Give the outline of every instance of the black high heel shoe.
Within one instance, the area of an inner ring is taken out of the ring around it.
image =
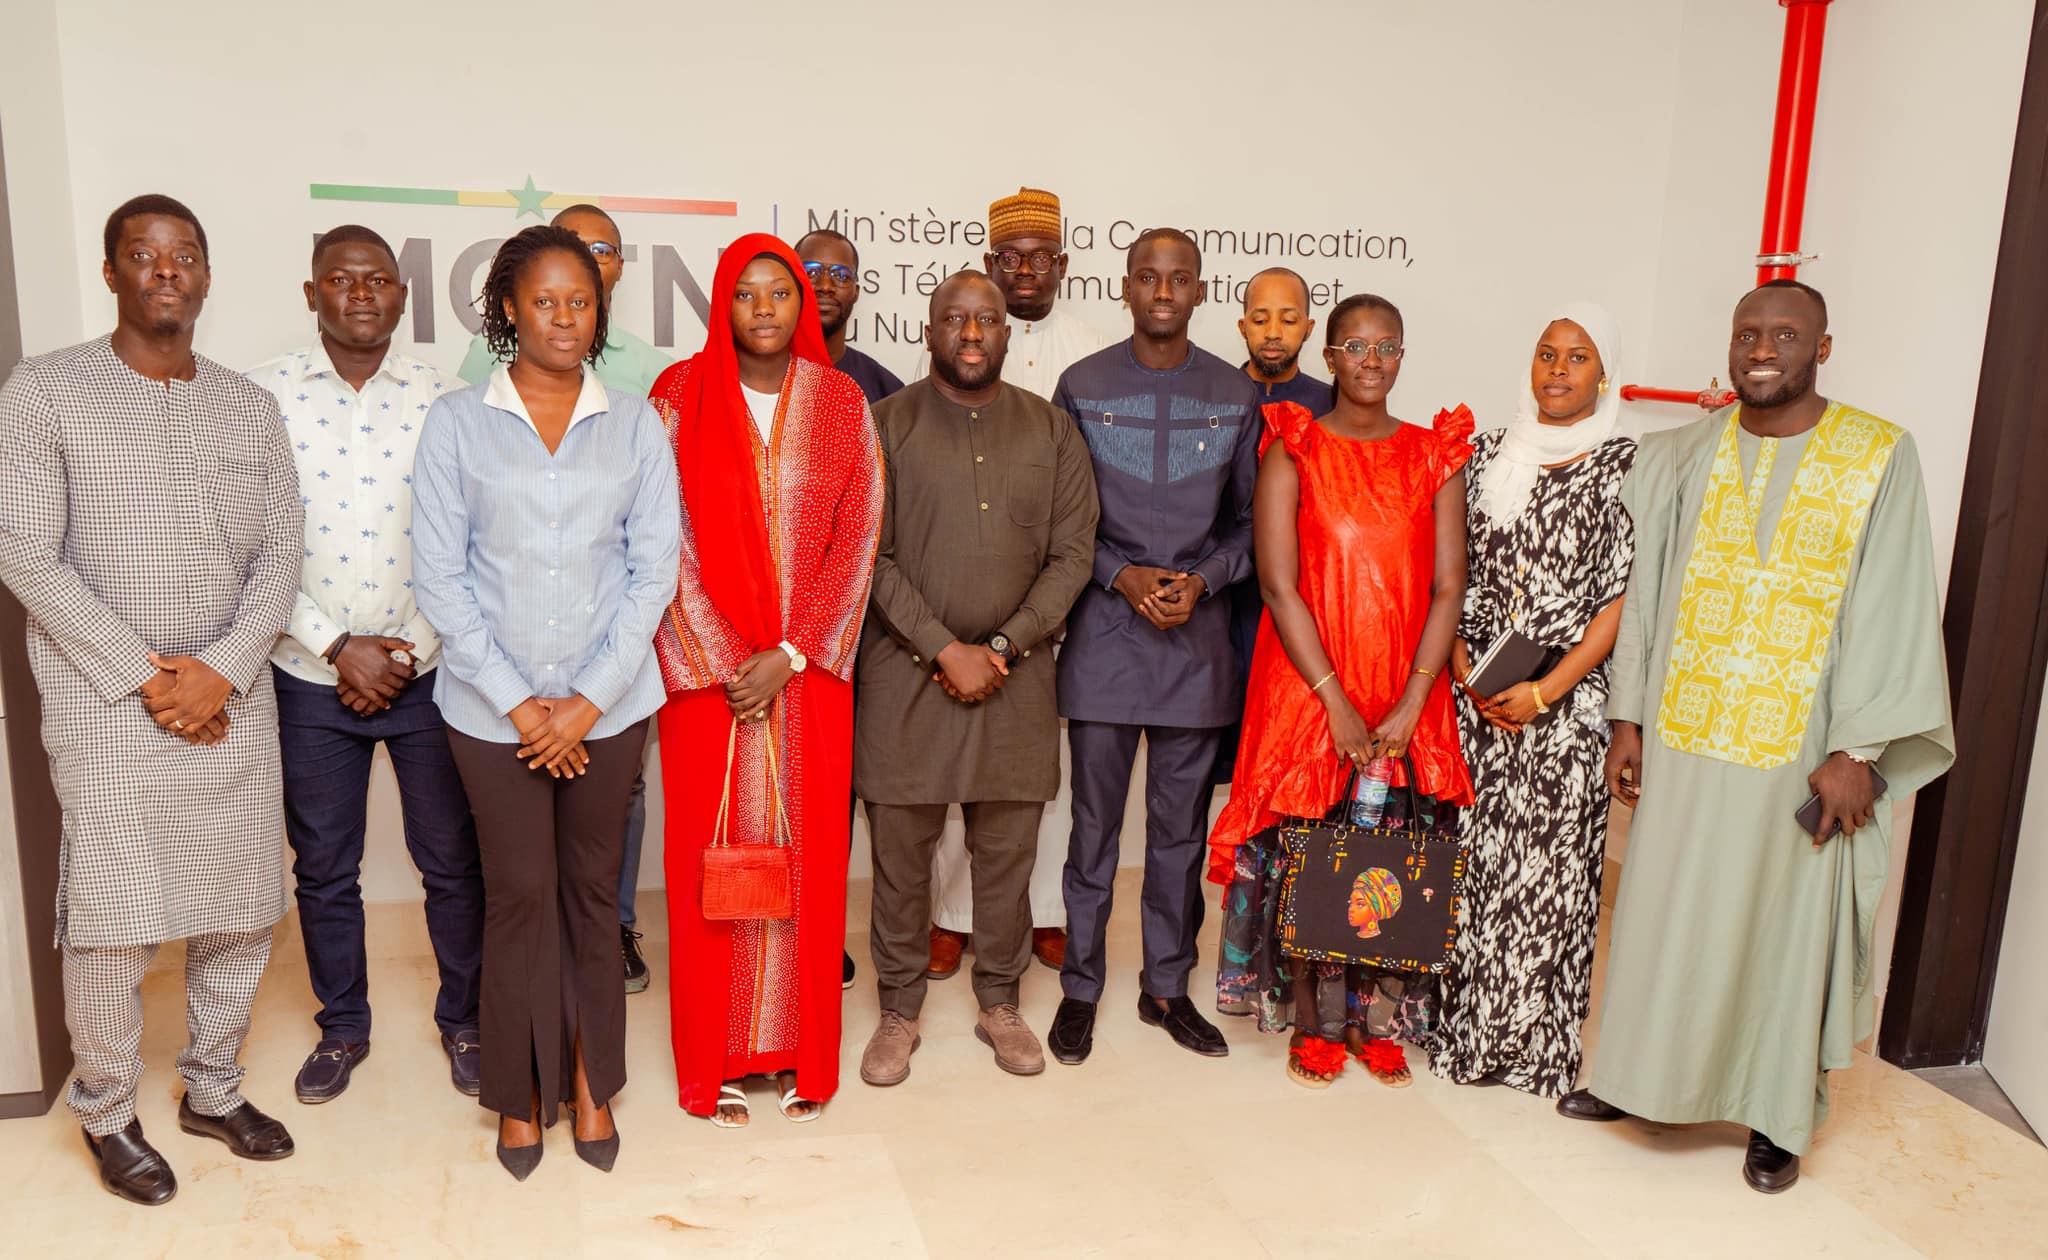
[[[541,1139],[529,1146],[507,1147],[502,1140],[503,1129],[501,1124],[496,1147],[496,1156],[503,1167],[519,1181],[524,1182],[537,1167],[543,1158],[545,1137],[543,1132]],[[534,1123],[538,1124],[537,1116]]]
[[[574,1138],[574,1146],[577,1156],[591,1166],[608,1173],[613,1169],[620,1147],[615,1111],[611,1116],[614,1132],[609,1138],[587,1141],[579,1137]],[[566,1107],[575,1115],[574,1104],[564,1103]]]

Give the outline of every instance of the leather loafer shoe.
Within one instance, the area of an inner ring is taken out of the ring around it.
[[[1092,1036],[1096,1018],[1096,1003],[1063,996],[1048,1034],[1047,1046],[1058,1061],[1071,1065],[1079,1064],[1086,1060],[1092,1049]]]
[[[464,1028],[452,1033],[441,1033],[441,1045],[449,1059],[451,1080],[457,1091],[470,1096],[478,1096],[480,1092],[480,1032],[474,1028]]]
[[[212,1137],[223,1142],[239,1157],[259,1161],[281,1160],[294,1152],[294,1144],[284,1125],[245,1101],[231,1112],[219,1117],[204,1116],[194,1110],[188,1096],[181,1099],[178,1116],[180,1128],[190,1134]]]
[[[348,1043],[338,1038],[323,1038],[304,1062],[295,1079],[295,1095],[304,1104],[320,1104],[338,1097],[348,1087],[354,1066],[366,1060],[370,1051],[369,1043]]]
[[[1777,1146],[1761,1133],[1751,1131],[1744,1167],[1744,1178],[1751,1188],[1762,1193],[1773,1194],[1787,1190],[1799,1179],[1800,1157]]]
[[[99,1166],[102,1184],[110,1193],[136,1204],[154,1206],[169,1202],[177,1192],[176,1179],[166,1160],[144,1137],[139,1120],[133,1120],[125,1129],[96,1140],[89,1132],[84,1133],[87,1144]]]
[[[1209,1057],[1227,1057],[1228,1045],[1219,1030],[1199,1013],[1190,999],[1184,995],[1169,999],[1156,999],[1142,992],[1139,1001],[1139,1017],[1147,1024],[1164,1027],[1178,1045],[1193,1052]],[[1155,1003],[1162,1000],[1168,1004],[1162,1012]]]
[[[1604,1101],[1588,1090],[1580,1089],[1569,1093],[1559,1100],[1555,1108],[1559,1114],[1568,1118],[1590,1121],[1609,1122],[1626,1118],[1627,1112]]]
[[[929,943],[929,959],[926,975],[929,980],[943,980],[957,974],[961,968],[964,949],[968,939],[965,935],[933,925],[930,930]]]

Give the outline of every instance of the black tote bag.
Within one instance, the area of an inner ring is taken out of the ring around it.
[[[1281,831],[1288,864],[1282,881],[1279,947],[1287,955],[1328,962],[1419,972],[1446,971],[1461,923],[1469,848],[1440,829],[1425,828],[1415,802],[1413,766],[1404,759],[1408,818],[1397,826],[1361,827],[1348,822],[1358,774],[1354,770],[1331,820],[1292,819]]]

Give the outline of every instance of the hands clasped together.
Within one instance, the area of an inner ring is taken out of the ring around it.
[[[737,720],[750,722],[766,720],[771,703],[795,676],[794,661],[781,647],[777,646],[756,653],[743,661],[725,688],[729,706]]]
[[[587,772],[589,753],[583,741],[601,715],[601,711],[581,694],[563,698],[531,697],[514,708],[509,715],[519,733],[521,745],[515,752],[533,770],[546,770],[556,778],[573,778]]]
[[[940,651],[936,662],[939,668],[932,676],[953,699],[965,704],[974,704],[987,700],[1003,688],[1010,673],[1009,661],[989,646],[955,641]]]
[[[196,746],[212,746],[226,737],[231,722],[223,710],[234,688],[231,682],[206,663],[192,656],[161,656],[152,652],[148,659],[159,671],[140,686],[139,692],[145,708],[157,725]]]
[[[1207,588],[1206,581],[1200,574],[1133,564],[1119,571],[1113,582],[1114,589],[1125,598],[1139,615],[1162,631],[1186,624]]]

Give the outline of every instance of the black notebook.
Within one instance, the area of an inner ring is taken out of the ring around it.
[[[1510,631],[1495,641],[1487,651],[1474,663],[1466,685],[1482,696],[1490,698],[1516,685],[1540,677],[1547,669],[1552,654],[1547,648],[1517,631]]]

